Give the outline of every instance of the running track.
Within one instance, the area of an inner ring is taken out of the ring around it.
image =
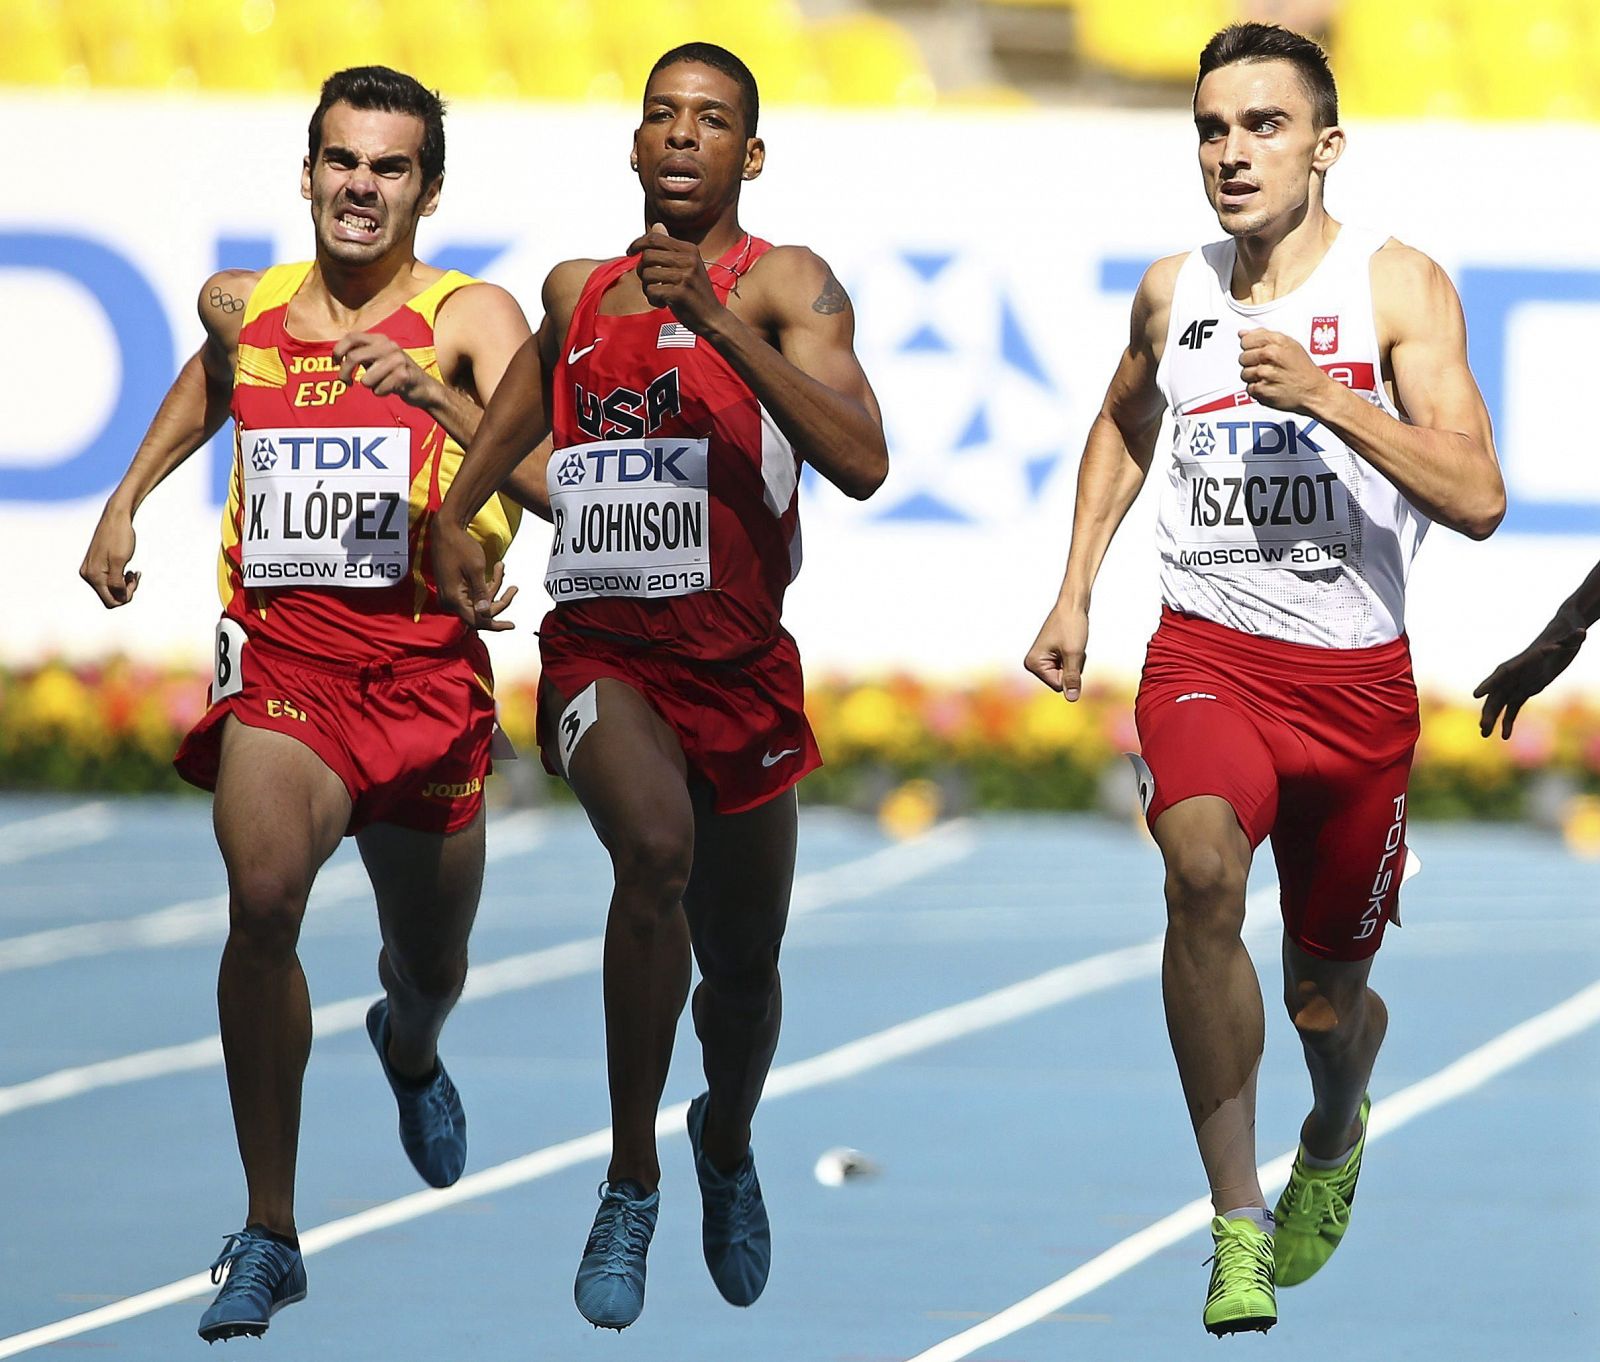
[[[311,1295],[278,1316],[265,1342],[223,1345],[248,1357],[692,1362],[724,1355],[758,1362],[1167,1361],[1201,1353],[1590,1362],[1600,1351],[1600,865],[1572,860],[1554,841],[1520,829],[1419,826],[1412,834],[1425,862],[1374,975],[1394,1017],[1374,1087],[1373,1142],[1350,1240],[1321,1278],[1282,1295],[1274,1333],[1214,1346],[1197,1323],[1206,1280],[1203,1188],[1162,1026],[1158,986],[1159,864],[1134,830],[1096,819],[996,818],[945,825],[917,843],[891,844],[871,822],[820,809],[804,816],[797,915],[786,946],[787,1025],[755,1146],[775,1226],[775,1277],[756,1308],[737,1312],[718,1299],[698,1255],[698,1204],[681,1129],[681,1103],[700,1089],[686,1025],[663,1116],[663,1207],[642,1321],[621,1336],[594,1333],[573,1310],[570,1285],[604,1167],[606,1115],[597,966],[607,867],[579,814],[564,810],[497,816],[469,995],[446,1031],[444,1052],[467,1103],[473,1140],[468,1177],[450,1193],[422,1192],[396,1143],[392,1103],[359,1022],[374,989],[375,926],[349,846],[326,868],[302,944],[319,1026],[307,1085],[299,1199]],[[222,881],[203,801],[0,798],[0,1178],[0,1356],[70,1355],[157,1360],[197,1356],[203,1270],[243,1210],[210,996],[223,919]],[[1307,1096],[1296,1044],[1277,1006],[1270,878],[1256,878],[1253,947],[1267,983],[1269,1033],[1260,1124],[1264,1161],[1290,1148]],[[838,1144],[859,1147],[883,1166],[879,1176],[828,1189],[812,1176],[818,1154]]]

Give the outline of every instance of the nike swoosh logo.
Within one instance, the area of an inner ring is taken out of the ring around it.
[[[770,768],[785,757],[798,754],[801,749],[786,749],[776,754],[767,753],[763,755],[762,764],[764,768]]]
[[[580,349],[569,349],[567,360],[569,365],[573,364],[595,348],[603,338],[599,338],[587,346]]]

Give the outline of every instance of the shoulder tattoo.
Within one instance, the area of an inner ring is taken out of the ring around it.
[[[236,313],[244,309],[245,301],[227,292],[218,286],[212,286],[208,293],[208,304],[214,308],[229,313]]]
[[[813,311],[826,315],[836,314],[844,311],[849,305],[848,297],[840,284],[830,271],[820,293],[811,305]]]

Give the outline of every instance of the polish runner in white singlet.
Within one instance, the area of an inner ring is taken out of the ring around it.
[[[1072,702],[1080,694],[1092,586],[1111,538],[1149,473],[1164,414],[1173,432],[1159,525],[1163,605],[1136,701],[1146,815],[1165,862],[1168,921],[1162,979],[1169,1033],[1215,1207],[1213,1268],[1203,1320],[1213,1334],[1269,1329],[1277,1318],[1275,1286],[1301,1283],[1324,1264],[1346,1232],[1365,1140],[1366,1090],[1388,1015],[1366,980],[1405,871],[1406,783],[1419,720],[1403,619],[1409,564],[1430,521],[1483,539],[1504,515],[1504,491],[1485,407],[1467,365],[1463,315],[1452,284],[1430,259],[1382,234],[1340,225],[1323,208],[1324,181],[1343,150],[1334,82],[1321,47],[1281,28],[1250,22],[1217,33],[1201,55],[1194,107],[1204,185],[1227,240],[1152,265],[1134,299],[1130,339],[1084,450],[1066,580],[1024,665]],[[1314,1095],[1288,1188],[1269,1213],[1255,1172],[1255,1088],[1265,1029],[1260,988],[1241,940],[1246,881],[1255,849],[1270,835],[1281,888],[1285,1002],[1302,1041]]]

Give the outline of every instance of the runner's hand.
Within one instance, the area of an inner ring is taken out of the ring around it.
[[[360,382],[380,397],[396,395],[410,404],[420,406],[441,384],[433,378],[392,338],[377,333],[355,332],[347,335],[334,346],[333,357],[338,364],[340,378],[347,386]]]
[[[433,521],[432,552],[435,579],[440,603],[477,630],[504,631],[514,627],[511,621],[498,618],[518,593],[515,585],[501,592],[504,576],[503,561],[486,571],[486,559],[482,546],[467,530],[437,516]]]
[[[714,316],[724,308],[711,284],[697,244],[672,238],[661,224],[653,224],[648,231],[629,246],[627,254],[641,256],[637,271],[647,300],[654,307],[668,307],[678,321],[697,333],[704,331]]]
[[[1498,666],[1473,692],[1474,698],[1484,698],[1479,729],[1485,738],[1492,736],[1497,719],[1504,711],[1500,734],[1503,740],[1511,736],[1515,720],[1526,701],[1546,688],[1575,658],[1586,637],[1586,630],[1580,623],[1563,619],[1559,614],[1524,651]]]
[[[1047,617],[1034,643],[1024,660],[1025,668],[1053,689],[1064,693],[1067,700],[1076,701],[1081,693],[1081,678],[1085,663],[1088,631],[1088,616],[1085,610],[1064,607],[1058,604]]]
[[[108,505],[100,518],[80,569],[80,576],[94,591],[106,608],[113,609],[130,602],[139,584],[140,572],[125,570],[135,550],[136,539],[131,516]]]
[[[1284,334],[1261,329],[1240,332],[1240,367],[1247,394],[1255,401],[1279,411],[1305,413],[1316,391],[1333,380],[1314,363],[1304,348]]]

